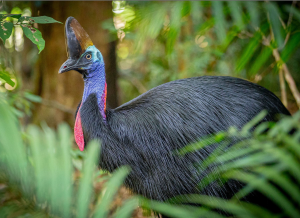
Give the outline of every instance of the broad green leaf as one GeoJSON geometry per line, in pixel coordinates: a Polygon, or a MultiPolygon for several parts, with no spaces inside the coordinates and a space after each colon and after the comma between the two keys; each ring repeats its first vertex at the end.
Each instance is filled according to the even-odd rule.
{"type": "Polygon", "coordinates": [[[275,39],[275,40],[277,43],[277,47],[279,47],[279,48],[283,45],[284,41],[284,30],[280,21],[280,16],[279,11],[277,7],[274,3],[270,2],[269,2],[265,4],[266,11],[268,12],[270,18],[270,22],[275,39]]]}
{"type": "Polygon", "coordinates": [[[29,20],[35,23],[43,24],[52,23],[58,23],[62,24],[62,23],[50,17],[46,16],[40,16],[38,17],[32,17],[28,18],[31,19],[29,20]]]}
{"type": "Polygon", "coordinates": [[[5,40],[9,38],[11,36],[13,27],[14,27],[13,23],[9,22],[1,22],[0,25],[1,29],[0,27],[0,37],[3,41],[5,44],[5,40]]]}
{"type": "Polygon", "coordinates": [[[10,74],[5,71],[0,71],[0,78],[10,85],[10,86],[14,87],[15,83],[16,82],[12,81],[10,76],[8,75],[10,74]]]}
{"type": "Polygon", "coordinates": [[[31,27],[28,28],[28,27],[21,25],[22,28],[24,33],[28,39],[29,38],[34,44],[36,44],[39,50],[39,53],[44,49],[45,45],[45,41],[42,37],[42,35],[41,33],[38,29],[31,27]]]}

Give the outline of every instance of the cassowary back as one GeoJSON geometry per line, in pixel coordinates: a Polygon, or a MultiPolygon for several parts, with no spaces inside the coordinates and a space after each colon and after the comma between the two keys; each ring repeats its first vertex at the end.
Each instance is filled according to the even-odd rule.
{"type": "MultiPolygon", "coordinates": [[[[95,137],[102,140],[100,163],[101,167],[111,172],[123,165],[129,165],[133,171],[126,180],[126,185],[136,193],[141,194],[149,198],[157,200],[164,200],[182,194],[199,193],[196,187],[207,173],[201,171],[201,163],[213,150],[217,144],[184,156],[175,155],[176,150],[196,141],[207,135],[226,130],[231,126],[241,127],[248,122],[262,110],[266,109],[268,114],[263,121],[277,121],[277,114],[290,114],[274,94],[262,87],[244,80],[230,77],[215,77],[205,76],[174,81],[156,87],[127,103],[115,109],[107,110],[105,123],[98,109],[96,96],[91,94],[81,108],[82,125],[86,142],[95,137]]],[[[205,190],[206,194],[225,197],[231,195],[238,188],[234,182],[226,191],[217,184],[212,184],[205,190]]]]}

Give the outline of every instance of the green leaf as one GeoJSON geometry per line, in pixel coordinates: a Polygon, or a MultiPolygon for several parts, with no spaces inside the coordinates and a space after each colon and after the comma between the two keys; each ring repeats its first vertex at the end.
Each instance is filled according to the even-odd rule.
{"type": "Polygon", "coordinates": [[[244,3],[249,14],[251,23],[254,27],[254,28],[258,28],[260,24],[260,15],[258,7],[258,2],[252,1],[248,1],[244,2],[244,3]]]}
{"type": "Polygon", "coordinates": [[[241,7],[241,3],[237,1],[229,1],[228,4],[230,10],[235,24],[238,28],[238,29],[242,29],[244,25],[242,14],[241,7]]]}
{"type": "Polygon", "coordinates": [[[99,198],[98,203],[100,200],[100,204],[98,204],[95,214],[94,218],[103,218],[107,217],[109,210],[109,206],[112,202],[114,197],[125,179],[128,174],[129,174],[130,170],[128,167],[122,167],[116,170],[115,170],[111,178],[108,182],[106,186],[106,189],[104,189],[104,194],[102,198],[99,198]]]}
{"type": "Polygon", "coordinates": [[[260,69],[262,67],[272,54],[272,50],[271,48],[266,46],[266,47],[263,48],[263,49],[256,59],[254,63],[250,69],[249,71],[250,75],[256,75],[260,69]]]}
{"type": "Polygon", "coordinates": [[[5,40],[9,38],[12,33],[12,30],[14,26],[13,23],[9,22],[2,22],[0,25],[1,25],[0,32],[0,37],[3,41],[4,44],[5,42],[5,40]]]}
{"type": "Polygon", "coordinates": [[[52,23],[58,23],[62,24],[62,23],[50,17],[46,16],[41,16],[37,17],[29,17],[30,21],[31,21],[35,23],[43,24],[52,23]]]}
{"type": "Polygon", "coordinates": [[[213,1],[212,4],[212,8],[215,19],[215,32],[219,41],[222,42],[225,40],[226,36],[226,24],[225,20],[226,20],[224,15],[223,8],[223,2],[219,1],[213,1]]]}
{"type": "Polygon", "coordinates": [[[185,217],[190,218],[207,217],[214,218],[222,218],[225,217],[213,211],[210,211],[203,207],[195,207],[187,206],[177,205],[151,200],[145,198],[141,198],[143,207],[154,210],[157,212],[170,217],[177,218],[181,218],[185,217]]]}
{"type": "Polygon", "coordinates": [[[264,110],[262,111],[256,115],[253,119],[243,126],[242,131],[243,133],[244,131],[244,133],[249,131],[256,125],[260,122],[266,117],[268,113],[267,110],[264,110]]]}
{"type": "Polygon", "coordinates": [[[240,171],[233,171],[235,172],[227,173],[225,176],[231,179],[235,179],[245,183],[247,183],[255,187],[255,188],[266,196],[275,203],[276,203],[278,207],[282,208],[288,215],[288,217],[293,217],[295,218],[300,217],[300,214],[296,207],[293,206],[292,202],[275,187],[275,186],[268,182],[260,178],[259,176],[253,175],[249,173],[242,173],[242,175],[240,171]]]}
{"type": "Polygon", "coordinates": [[[133,211],[137,208],[139,204],[137,203],[139,203],[138,198],[135,197],[135,198],[130,199],[126,201],[122,207],[117,210],[113,217],[116,218],[127,218],[132,217],[132,215],[133,211]]]}
{"type": "Polygon", "coordinates": [[[21,25],[22,28],[24,33],[28,39],[29,38],[34,44],[36,44],[39,50],[39,53],[44,49],[45,45],[45,41],[42,37],[42,35],[40,31],[38,29],[31,27],[27,28],[29,27],[23,26],[21,25]]]}
{"type": "Polygon", "coordinates": [[[284,30],[280,21],[280,16],[278,8],[276,5],[270,2],[265,4],[266,11],[269,13],[271,27],[274,34],[275,40],[277,42],[277,46],[280,48],[283,45],[284,41],[284,30]]]}
{"type": "Polygon", "coordinates": [[[0,14],[0,18],[1,20],[5,18],[10,17],[18,19],[21,17],[21,14],[0,14]]]}
{"type": "Polygon", "coordinates": [[[7,17],[10,17],[18,19],[21,17],[21,14],[8,14],[7,17]]]}
{"type": "Polygon", "coordinates": [[[43,99],[39,96],[26,92],[24,93],[24,97],[33,102],[35,102],[40,103],[42,100],[43,99]]]}
{"type": "Polygon", "coordinates": [[[300,10],[294,7],[289,5],[285,5],[284,8],[286,12],[291,13],[293,14],[294,18],[298,20],[299,23],[300,21],[300,10]]]}
{"type": "Polygon", "coordinates": [[[300,42],[300,33],[298,32],[292,35],[291,36],[288,42],[284,48],[281,55],[281,59],[285,62],[287,62],[294,51],[295,51],[299,48],[300,42]]]}
{"type": "Polygon", "coordinates": [[[241,57],[237,63],[237,67],[236,68],[237,71],[241,71],[249,61],[260,44],[259,39],[260,41],[261,37],[259,33],[256,33],[255,35],[248,44],[248,45],[244,51],[241,57]]]}
{"type": "Polygon", "coordinates": [[[100,150],[100,146],[98,141],[93,141],[88,143],[87,155],[85,156],[83,170],[83,175],[80,181],[79,190],[78,188],[77,209],[77,216],[78,218],[87,217],[89,206],[91,200],[92,190],[93,175],[95,167],[97,163],[97,158],[98,160],[100,150]]]}
{"type": "Polygon", "coordinates": [[[10,76],[8,75],[10,74],[5,71],[0,71],[0,78],[10,85],[10,86],[14,87],[15,83],[15,82],[12,81],[10,76]]]}

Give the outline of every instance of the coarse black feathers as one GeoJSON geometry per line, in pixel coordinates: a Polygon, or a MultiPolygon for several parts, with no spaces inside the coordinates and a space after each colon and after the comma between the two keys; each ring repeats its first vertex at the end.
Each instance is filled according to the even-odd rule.
{"type": "MultiPolygon", "coordinates": [[[[269,112],[263,121],[276,121],[278,114],[291,115],[288,111],[274,94],[263,87],[241,79],[230,77],[222,77],[204,76],[174,81],[164,84],[152,89],[129,102],[115,109],[106,109],[106,121],[103,120],[98,107],[96,94],[90,94],[80,109],[83,133],[86,143],[95,138],[102,140],[99,166],[111,172],[123,165],[129,165],[132,170],[125,183],[131,190],[148,198],[162,201],[180,194],[198,193],[197,186],[208,172],[201,172],[201,163],[199,171],[199,165],[212,151],[217,145],[196,151],[184,156],[176,155],[175,151],[191,143],[201,140],[204,136],[226,130],[231,126],[242,127],[261,111],[265,109],[269,112]],[[198,167],[194,164],[198,162],[198,167]]],[[[216,184],[212,184],[205,189],[205,194],[227,198],[233,195],[238,185],[233,183],[228,186],[220,186],[216,184]]]]}

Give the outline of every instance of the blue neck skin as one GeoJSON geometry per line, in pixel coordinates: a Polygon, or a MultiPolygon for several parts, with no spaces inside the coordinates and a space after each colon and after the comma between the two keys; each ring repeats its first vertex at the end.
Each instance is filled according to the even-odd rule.
{"type": "Polygon", "coordinates": [[[97,97],[98,106],[104,121],[106,121],[105,109],[106,101],[106,95],[105,90],[106,82],[105,71],[105,67],[104,62],[95,61],[89,68],[90,69],[86,69],[87,73],[87,75],[85,79],[84,80],[84,90],[83,94],[82,103],[85,102],[88,96],[93,93],[96,93],[97,97]]]}

